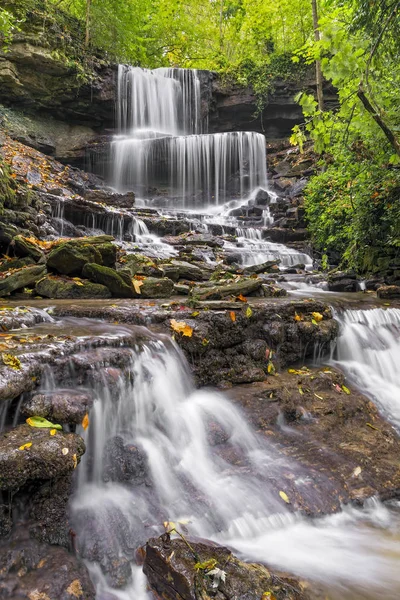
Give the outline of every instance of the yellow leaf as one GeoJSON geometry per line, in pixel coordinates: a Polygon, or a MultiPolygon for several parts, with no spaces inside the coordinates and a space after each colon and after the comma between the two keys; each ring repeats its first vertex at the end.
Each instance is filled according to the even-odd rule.
{"type": "Polygon", "coordinates": [[[295,313],[295,317],[294,315],[295,322],[296,321],[298,322],[303,320],[304,319],[303,315],[298,315],[296,311],[295,313]]]}
{"type": "Polygon", "coordinates": [[[252,316],[253,312],[250,306],[248,306],[246,310],[246,317],[249,318],[252,316]]]}
{"type": "Polygon", "coordinates": [[[282,499],[287,503],[289,504],[290,502],[289,498],[285,492],[284,491],[280,491],[279,494],[282,499]]]}
{"type": "Polygon", "coordinates": [[[141,292],[140,288],[143,284],[143,281],[137,280],[138,279],[133,279],[132,281],[135,291],[137,294],[141,294],[141,292]]]}
{"type": "Polygon", "coordinates": [[[191,316],[192,318],[193,316],[193,318],[198,316],[200,314],[199,311],[196,311],[192,313],[191,316]]]}
{"type": "Polygon", "coordinates": [[[164,527],[167,532],[171,532],[172,530],[176,530],[176,525],[174,522],[170,521],[165,521],[163,524],[164,527]]]}
{"type": "Polygon", "coordinates": [[[50,436],[54,436],[55,435],[57,430],[55,429],[51,429],[50,432],[50,436]]]}
{"type": "Polygon", "coordinates": [[[188,325],[183,321],[177,321],[173,318],[170,322],[171,327],[175,332],[180,333],[187,337],[192,337],[193,333],[193,328],[188,325]]]}
{"type": "Polygon", "coordinates": [[[77,455],[75,454],[73,454],[72,459],[73,459],[74,469],[76,469],[78,463],[77,459],[77,455]]]}
{"type": "Polygon", "coordinates": [[[304,395],[304,392],[302,388],[300,387],[299,386],[298,390],[300,394],[300,395],[304,395]]]}
{"type": "Polygon", "coordinates": [[[342,390],[348,395],[352,394],[351,393],[349,389],[344,385],[342,385],[342,390]]]}
{"type": "Polygon", "coordinates": [[[26,443],[20,446],[18,449],[22,451],[31,447],[32,446],[32,442],[27,442],[29,443],[26,443]]]}
{"type": "Polygon", "coordinates": [[[2,354],[2,359],[4,364],[15,370],[20,370],[21,368],[21,363],[19,359],[15,356],[11,354],[2,354]]]}
{"type": "Polygon", "coordinates": [[[86,430],[88,428],[89,424],[89,419],[88,414],[87,412],[83,418],[82,423],[81,423],[84,430],[86,430]]]}
{"type": "Polygon", "coordinates": [[[315,393],[314,392],[314,396],[318,398],[319,399],[323,400],[324,398],[321,396],[315,393]]]}
{"type": "Polygon", "coordinates": [[[312,315],[313,319],[318,322],[319,322],[323,320],[323,315],[321,313],[317,312],[313,312],[312,315]]]}
{"type": "Polygon", "coordinates": [[[267,370],[269,374],[275,374],[276,370],[274,365],[271,360],[268,363],[267,370]]]}
{"type": "Polygon", "coordinates": [[[236,313],[234,311],[230,311],[230,317],[232,322],[235,322],[236,320],[236,313]]]}

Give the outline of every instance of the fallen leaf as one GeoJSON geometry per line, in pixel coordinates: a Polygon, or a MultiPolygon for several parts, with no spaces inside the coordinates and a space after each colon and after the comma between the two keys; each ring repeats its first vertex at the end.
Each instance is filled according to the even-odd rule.
{"type": "Polygon", "coordinates": [[[55,435],[57,430],[55,429],[51,429],[50,432],[50,436],[54,436],[55,435]]]}
{"type": "Polygon", "coordinates": [[[58,430],[62,430],[62,426],[58,424],[54,424],[46,419],[42,417],[38,416],[34,416],[26,419],[26,421],[31,427],[42,428],[53,428],[58,430]]]}
{"type": "Polygon", "coordinates": [[[198,316],[200,314],[199,311],[196,311],[192,313],[191,316],[192,318],[193,316],[193,318],[198,316]]]}
{"type": "Polygon", "coordinates": [[[352,394],[351,393],[349,389],[350,388],[348,388],[344,385],[342,385],[342,390],[348,395],[352,394]]]}
{"type": "Polygon", "coordinates": [[[247,298],[245,297],[241,294],[239,294],[236,298],[236,300],[246,303],[247,303],[247,298]]]}
{"type": "Polygon", "coordinates": [[[84,430],[86,430],[88,428],[89,424],[89,419],[88,414],[87,412],[83,418],[82,423],[81,423],[84,430]]]}
{"type": "Polygon", "coordinates": [[[294,320],[298,322],[303,320],[304,319],[303,315],[298,315],[296,311],[295,313],[294,320]]]}
{"type": "Polygon", "coordinates": [[[370,423],[367,422],[366,425],[370,427],[370,428],[374,430],[379,431],[379,429],[378,428],[374,426],[370,423]]]}
{"type": "Polygon", "coordinates": [[[2,354],[2,359],[4,364],[15,370],[20,370],[21,368],[21,363],[19,359],[15,356],[11,354],[2,354]]]}
{"type": "Polygon", "coordinates": [[[318,322],[319,322],[323,320],[323,315],[321,313],[317,312],[313,312],[312,315],[313,319],[318,322]]]}
{"type": "Polygon", "coordinates": [[[274,375],[276,372],[275,366],[271,360],[269,360],[267,368],[268,373],[272,375],[274,375]]]}
{"type": "Polygon", "coordinates": [[[27,442],[29,443],[26,443],[22,445],[17,449],[21,451],[22,451],[31,447],[32,446],[32,442],[27,442]]]}
{"type": "Polygon", "coordinates": [[[136,279],[132,279],[132,281],[135,291],[137,294],[141,294],[141,292],[140,288],[143,284],[143,281],[138,280],[136,279]]]}
{"type": "Polygon", "coordinates": [[[235,322],[236,320],[236,313],[234,311],[230,311],[230,317],[232,322],[235,322]]]}
{"type": "Polygon", "coordinates": [[[315,393],[314,392],[314,396],[318,398],[319,399],[323,400],[324,398],[321,396],[315,393]]]}
{"type": "Polygon", "coordinates": [[[193,333],[193,328],[188,325],[183,321],[180,322],[173,319],[170,322],[171,328],[176,332],[184,334],[182,335],[188,337],[192,337],[193,333]]]}
{"type": "Polygon", "coordinates": [[[290,502],[289,498],[285,492],[284,491],[280,491],[279,494],[282,499],[287,503],[289,504],[290,502]]]}
{"type": "Polygon", "coordinates": [[[300,394],[300,395],[304,395],[304,392],[302,388],[300,387],[299,386],[298,390],[300,394]]]}
{"type": "Polygon", "coordinates": [[[78,464],[77,455],[75,454],[73,454],[72,458],[73,460],[74,468],[75,470],[78,464]]]}
{"type": "Polygon", "coordinates": [[[248,306],[246,310],[246,317],[249,318],[252,316],[253,312],[250,306],[248,306]]]}

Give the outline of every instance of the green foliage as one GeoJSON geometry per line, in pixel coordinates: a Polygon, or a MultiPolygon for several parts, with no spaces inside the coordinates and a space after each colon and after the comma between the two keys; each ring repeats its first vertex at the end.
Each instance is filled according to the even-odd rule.
{"type": "Polygon", "coordinates": [[[16,19],[12,13],[5,9],[0,7],[0,45],[3,51],[7,51],[9,45],[12,39],[13,33],[19,29],[16,19]]]}

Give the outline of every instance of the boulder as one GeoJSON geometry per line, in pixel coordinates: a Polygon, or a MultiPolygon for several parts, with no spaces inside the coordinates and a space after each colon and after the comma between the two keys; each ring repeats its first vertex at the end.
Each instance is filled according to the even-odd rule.
{"type": "Polygon", "coordinates": [[[236,282],[219,286],[215,286],[208,288],[194,287],[191,292],[193,299],[202,301],[205,300],[218,300],[232,296],[237,296],[242,295],[244,296],[252,294],[260,289],[262,284],[262,280],[257,278],[244,278],[236,282]]]}
{"type": "Polygon", "coordinates": [[[60,299],[78,299],[101,298],[107,298],[111,297],[111,293],[106,286],[83,280],[75,281],[71,279],[56,277],[50,275],[37,282],[35,289],[38,294],[49,298],[60,299]]]}
{"type": "Polygon", "coordinates": [[[141,281],[143,285],[140,288],[140,295],[135,295],[138,297],[153,299],[160,298],[168,298],[172,295],[174,288],[174,282],[167,278],[159,278],[147,277],[141,281]]]}
{"type": "Polygon", "coordinates": [[[152,538],[146,543],[143,570],[155,595],[166,600],[199,600],[199,598],[223,598],[227,600],[259,600],[263,598],[276,598],[290,600],[305,600],[317,597],[294,578],[290,578],[281,573],[277,574],[260,565],[243,562],[233,555],[229,549],[215,545],[211,541],[209,544],[179,539],[171,540],[166,533],[158,539],[152,538]],[[219,569],[223,577],[218,577],[219,569]]]}
{"type": "Polygon", "coordinates": [[[279,268],[280,260],[276,260],[274,261],[268,261],[264,263],[257,265],[252,265],[244,268],[244,272],[247,274],[253,274],[270,273],[279,272],[279,268]]]}
{"type": "Polygon", "coordinates": [[[30,257],[23,258],[19,258],[5,259],[0,262],[0,274],[11,270],[21,269],[22,267],[34,265],[35,261],[30,257]]]}
{"type": "Polygon", "coordinates": [[[104,462],[103,477],[104,481],[114,481],[121,482],[128,481],[132,483],[139,484],[144,483],[148,472],[146,457],[142,450],[132,443],[127,443],[120,435],[109,440],[105,446],[103,458],[104,462]]]}
{"type": "Polygon", "coordinates": [[[207,233],[203,234],[202,233],[188,232],[190,233],[185,233],[178,236],[168,236],[163,238],[164,242],[174,246],[181,245],[196,245],[207,246],[211,248],[219,248],[223,247],[224,243],[222,239],[211,235],[207,233]]]}
{"type": "Polygon", "coordinates": [[[185,261],[172,260],[170,264],[178,270],[178,279],[185,279],[191,281],[203,281],[203,273],[201,269],[197,266],[185,261]]]}
{"type": "Polygon", "coordinates": [[[5,296],[16,290],[35,284],[35,282],[44,277],[47,271],[45,265],[36,265],[34,266],[30,266],[24,267],[13,273],[0,279],[0,296],[5,296]]]}
{"type": "MultiPolygon", "coordinates": [[[[119,264],[118,264],[117,268],[126,269],[130,274],[132,278],[135,274],[145,275],[149,275],[156,271],[156,266],[154,260],[142,254],[137,253],[133,254],[128,254],[122,257],[119,264]]],[[[161,270],[160,273],[161,276],[161,270]]]]}
{"type": "Polygon", "coordinates": [[[82,271],[83,276],[98,284],[100,284],[108,289],[114,297],[127,298],[131,298],[135,296],[135,293],[132,284],[131,279],[128,274],[122,271],[118,272],[112,268],[103,266],[95,263],[87,263],[84,267],[82,271]]]}
{"type": "Polygon", "coordinates": [[[388,285],[390,286],[382,286],[377,289],[377,294],[378,298],[389,299],[395,299],[400,298],[400,286],[392,285],[388,285]]]}
{"type": "Polygon", "coordinates": [[[48,480],[65,475],[74,470],[85,450],[85,445],[81,437],[72,433],[67,433],[57,430],[55,435],[51,435],[51,429],[31,427],[27,424],[23,424],[8,432],[4,433],[0,436],[0,490],[17,490],[29,482],[37,480],[48,480]],[[26,444],[31,444],[28,448],[26,444]]]}
{"type": "Polygon", "coordinates": [[[32,416],[41,416],[53,422],[64,424],[80,424],[83,418],[93,404],[93,397],[88,393],[69,390],[57,390],[33,395],[30,399],[25,401],[21,408],[22,413],[29,417],[32,416]]]}
{"type": "Polygon", "coordinates": [[[116,254],[116,249],[111,243],[114,237],[105,235],[74,239],[61,242],[53,249],[49,253],[47,260],[48,267],[62,274],[66,275],[81,276],[83,267],[87,263],[94,263],[110,267],[115,266],[116,254]]]}
{"type": "Polygon", "coordinates": [[[265,297],[280,297],[287,296],[288,294],[287,290],[278,286],[276,286],[269,284],[264,284],[261,286],[262,294],[265,297]]]}
{"type": "Polygon", "coordinates": [[[36,262],[37,262],[44,258],[44,254],[40,247],[36,244],[21,235],[18,235],[13,238],[12,244],[14,251],[17,256],[21,258],[28,257],[32,258],[36,262]]]}

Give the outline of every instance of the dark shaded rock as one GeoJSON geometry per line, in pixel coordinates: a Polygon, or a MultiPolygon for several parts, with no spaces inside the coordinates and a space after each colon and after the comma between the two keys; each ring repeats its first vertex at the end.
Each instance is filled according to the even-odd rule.
{"type": "Polygon", "coordinates": [[[96,245],[96,250],[100,253],[101,257],[101,264],[106,267],[114,268],[116,267],[117,251],[117,247],[110,242],[103,242],[105,243],[100,243],[96,245]]]}
{"type": "Polygon", "coordinates": [[[75,434],[67,434],[57,430],[55,435],[50,435],[50,429],[35,428],[28,425],[21,425],[11,431],[1,435],[0,440],[0,490],[17,490],[30,481],[37,480],[52,479],[71,472],[79,461],[85,450],[85,446],[81,437],[75,434]],[[32,443],[30,447],[21,450],[20,448],[28,443],[32,443]]]}
{"type": "Polygon", "coordinates": [[[128,481],[132,483],[139,484],[144,483],[148,471],[146,457],[142,450],[135,445],[125,441],[122,437],[118,436],[108,441],[105,447],[103,456],[104,466],[103,477],[105,481],[116,481],[121,482],[128,481]]]}
{"type": "Polygon", "coordinates": [[[172,280],[172,281],[177,282],[180,276],[180,269],[178,265],[170,264],[164,264],[160,265],[161,272],[163,277],[167,277],[172,280]]]}
{"type": "Polygon", "coordinates": [[[13,273],[0,279],[0,296],[4,296],[24,287],[33,285],[39,279],[45,276],[47,272],[45,265],[38,265],[36,266],[30,266],[24,267],[13,273]]]}
{"type": "Polygon", "coordinates": [[[310,591],[304,591],[299,582],[280,573],[278,577],[264,566],[245,563],[236,558],[227,548],[209,544],[190,541],[190,547],[181,539],[170,540],[168,536],[162,536],[157,539],[153,538],[148,541],[145,547],[145,557],[143,570],[147,577],[150,586],[155,593],[166,600],[196,600],[209,597],[224,598],[228,600],[260,600],[264,594],[269,593],[278,600],[305,600],[317,597],[310,591]],[[212,560],[215,567],[225,572],[226,576],[225,581],[219,581],[216,586],[212,576],[207,576],[207,572],[213,569],[195,569],[196,562],[205,563],[212,560]]]}
{"type": "Polygon", "coordinates": [[[98,249],[93,245],[88,242],[86,244],[71,242],[64,242],[59,245],[50,252],[47,259],[47,265],[49,269],[52,269],[63,275],[79,276],[82,275],[83,267],[88,263],[93,263],[102,264],[102,257],[98,249]]]}
{"type": "Polygon", "coordinates": [[[80,424],[83,418],[93,404],[93,397],[85,392],[77,392],[73,390],[60,390],[37,394],[24,402],[21,408],[22,412],[27,416],[39,416],[44,417],[53,422],[64,424],[80,424]]]}
{"type": "Polygon", "coordinates": [[[42,279],[36,284],[35,289],[38,294],[49,298],[62,299],[108,298],[112,295],[106,286],[93,283],[85,280],[75,281],[71,279],[49,276],[42,279]]]}
{"type": "Polygon", "coordinates": [[[291,242],[304,241],[309,238],[309,232],[305,229],[295,229],[295,230],[287,228],[272,227],[267,230],[267,238],[274,242],[286,244],[291,242]]]}
{"type": "Polygon", "coordinates": [[[185,295],[183,296],[189,295],[191,287],[182,283],[177,283],[175,284],[174,285],[174,290],[177,295],[185,295]]]}
{"type": "Polygon", "coordinates": [[[128,192],[124,194],[118,193],[113,192],[105,189],[98,189],[96,190],[92,190],[86,191],[84,195],[85,199],[90,201],[97,202],[108,205],[109,206],[121,208],[132,208],[135,203],[135,196],[134,192],[128,192]]]}
{"type": "MultiPolygon", "coordinates": [[[[44,482],[39,482],[38,486],[30,484],[27,488],[18,494],[13,499],[15,504],[22,503],[26,513],[30,520],[29,529],[30,535],[41,542],[62,546],[68,549],[71,547],[71,526],[69,518],[69,501],[73,493],[72,478],[72,473],[44,482]]],[[[18,510],[14,511],[18,516],[18,510]]]]}
{"type": "Polygon", "coordinates": [[[400,298],[400,286],[392,285],[388,286],[382,286],[377,289],[377,297],[385,299],[400,298]]]}
{"type": "Polygon", "coordinates": [[[0,545],[0,598],[18,600],[95,600],[95,591],[86,568],[75,556],[63,548],[42,543],[30,537],[28,529],[21,526],[7,541],[0,545]]]}
{"type": "Polygon", "coordinates": [[[336,292],[358,292],[359,288],[356,278],[344,276],[341,277],[337,275],[333,280],[330,275],[328,278],[328,290],[336,292]]]}
{"type": "Polygon", "coordinates": [[[5,259],[0,262],[0,273],[3,273],[12,269],[21,269],[22,267],[34,265],[35,261],[30,257],[24,257],[26,258],[21,258],[5,259]]]}
{"type": "Polygon", "coordinates": [[[212,248],[219,248],[223,247],[223,240],[217,237],[207,234],[190,232],[178,236],[174,236],[164,237],[163,240],[164,242],[174,246],[179,245],[195,245],[208,246],[212,248]]]}
{"type": "Polygon", "coordinates": [[[269,205],[271,199],[269,194],[266,190],[260,189],[257,193],[255,199],[255,204],[257,205],[264,206],[269,205]]]}
{"type": "Polygon", "coordinates": [[[13,238],[12,245],[14,249],[15,254],[19,257],[30,257],[36,262],[37,262],[44,258],[44,254],[40,247],[29,240],[20,235],[18,235],[13,238]]]}
{"type": "Polygon", "coordinates": [[[262,295],[265,297],[283,297],[288,295],[288,293],[286,289],[271,284],[267,284],[263,283],[261,287],[262,295]]]}
{"type": "Polygon", "coordinates": [[[114,269],[93,263],[86,263],[82,271],[83,276],[98,284],[100,284],[108,289],[114,297],[131,298],[135,296],[134,289],[132,285],[131,278],[125,272],[121,271],[118,272],[114,269]]]}
{"type": "Polygon", "coordinates": [[[0,247],[5,251],[11,243],[13,239],[18,233],[18,228],[13,225],[4,223],[0,223],[0,247]]]}
{"type": "Polygon", "coordinates": [[[260,289],[262,284],[262,280],[250,278],[246,279],[244,278],[236,282],[219,286],[215,286],[208,288],[194,287],[191,292],[193,299],[202,301],[205,300],[218,300],[232,296],[249,295],[260,289]]]}

